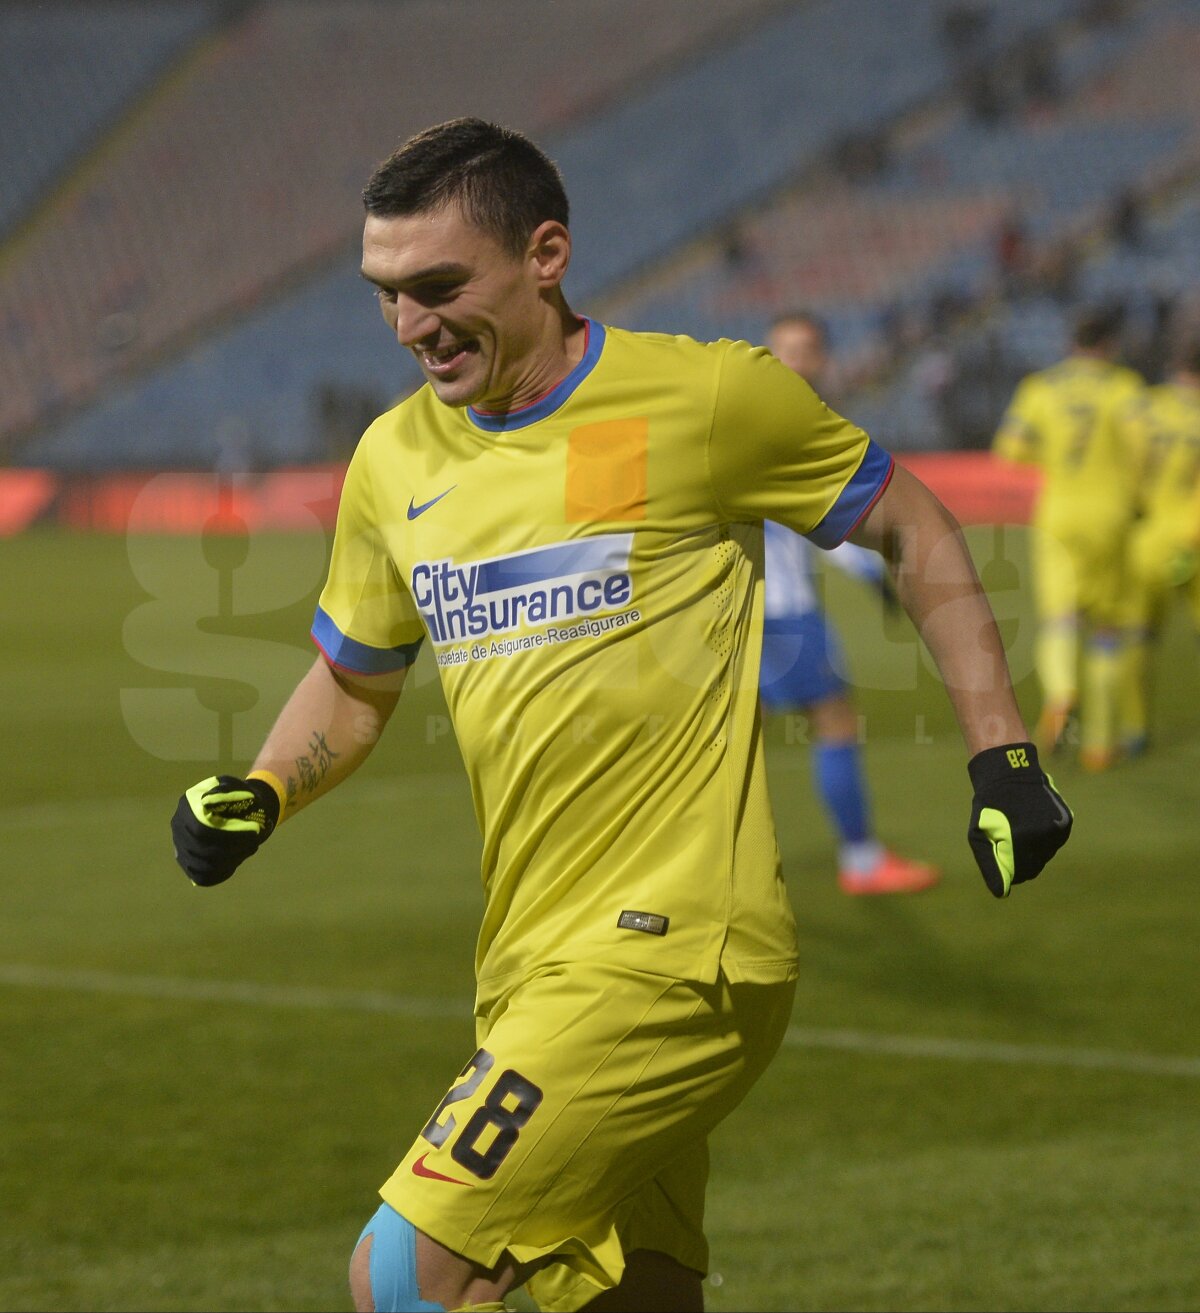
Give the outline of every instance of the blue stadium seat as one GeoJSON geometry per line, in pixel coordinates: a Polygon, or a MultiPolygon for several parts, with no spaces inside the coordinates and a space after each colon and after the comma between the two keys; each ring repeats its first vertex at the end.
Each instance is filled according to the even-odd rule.
{"type": "Polygon", "coordinates": [[[179,0],[170,4],[155,4],[140,0],[115,0],[111,3],[53,5],[10,2],[0,6],[0,135],[0,235],[27,213],[44,189],[94,141],[112,121],[160,73],[165,63],[211,22],[213,5],[202,0],[179,0]]]}

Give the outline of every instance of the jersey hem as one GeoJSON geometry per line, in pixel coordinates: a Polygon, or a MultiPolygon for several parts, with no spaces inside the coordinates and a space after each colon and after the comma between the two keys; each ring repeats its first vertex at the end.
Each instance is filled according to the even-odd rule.
{"type": "Polygon", "coordinates": [[[596,963],[646,976],[693,984],[710,985],[715,983],[721,972],[723,947],[728,935],[728,923],[710,922],[703,941],[687,953],[674,953],[674,962],[646,963],[646,947],[635,948],[629,943],[619,946],[610,944],[587,951],[561,950],[551,957],[507,971],[476,975],[475,1016],[487,1016],[515,989],[540,974],[567,965],[596,963]]]}
{"type": "Polygon", "coordinates": [[[799,977],[799,958],[763,959],[753,958],[740,960],[734,955],[724,954],[719,966],[731,984],[770,984],[796,981],[799,977]]]}

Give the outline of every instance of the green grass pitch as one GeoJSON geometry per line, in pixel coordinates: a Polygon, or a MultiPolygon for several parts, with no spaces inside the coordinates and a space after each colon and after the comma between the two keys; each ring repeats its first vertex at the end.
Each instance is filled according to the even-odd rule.
{"type": "MultiPolygon", "coordinates": [[[[378,752],[353,782],[292,823],[230,885],[194,891],[173,864],[167,823],[179,792],[215,764],[240,769],[311,653],[306,638],[325,542],[285,536],[225,541],[95,538],[44,530],[2,543],[3,898],[0,902],[0,1307],[11,1309],[348,1309],[345,1264],[377,1190],[473,1047],[469,1015],[473,940],[479,919],[478,848],[465,780],[426,658],[378,752]]],[[[1200,671],[1195,646],[1177,614],[1164,637],[1153,752],[1097,778],[1056,760],[1054,775],[1077,815],[1076,835],[1050,872],[1000,905],[986,893],[964,842],[971,794],[947,704],[901,619],[886,618],[861,585],[831,576],[829,600],[854,656],[878,828],[892,845],[943,865],[944,884],[916,899],[850,900],[835,890],[832,839],[811,790],[802,725],[777,719],[768,727],[771,777],[784,860],[801,927],[803,967],[790,1039],[765,1078],[715,1138],[708,1220],[714,1267],[706,1299],[716,1309],[1194,1309],[1200,1306],[1200,992],[1197,860],[1200,855],[1200,671]]],[[[970,534],[1008,635],[1025,710],[1034,712],[1020,532],[970,534]]]]}

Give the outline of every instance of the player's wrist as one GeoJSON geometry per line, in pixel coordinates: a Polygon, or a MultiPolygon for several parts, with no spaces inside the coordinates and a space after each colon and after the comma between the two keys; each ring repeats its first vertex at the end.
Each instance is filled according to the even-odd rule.
{"type": "Polygon", "coordinates": [[[287,811],[287,793],[286,788],[281,779],[271,771],[264,768],[257,768],[250,771],[246,777],[247,781],[259,780],[268,785],[274,793],[278,802],[278,814],[274,824],[275,828],[286,819],[287,811]]]}
{"type": "Polygon", "coordinates": [[[974,791],[994,785],[1024,780],[1036,781],[1041,779],[1042,773],[1036,747],[1031,741],[1021,741],[987,748],[975,754],[968,762],[968,771],[974,791]]]}

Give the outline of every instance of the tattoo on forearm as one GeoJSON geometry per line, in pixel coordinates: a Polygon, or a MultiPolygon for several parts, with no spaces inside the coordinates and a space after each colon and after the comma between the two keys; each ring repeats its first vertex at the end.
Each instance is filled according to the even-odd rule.
{"type": "Polygon", "coordinates": [[[298,792],[315,792],[328,772],[333,760],[342,755],[330,748],[324,734],[314,731],[308,745],[308,754],[294,759],[299,780],[289,774],[287,785],[289,800],[298,792]]]}

